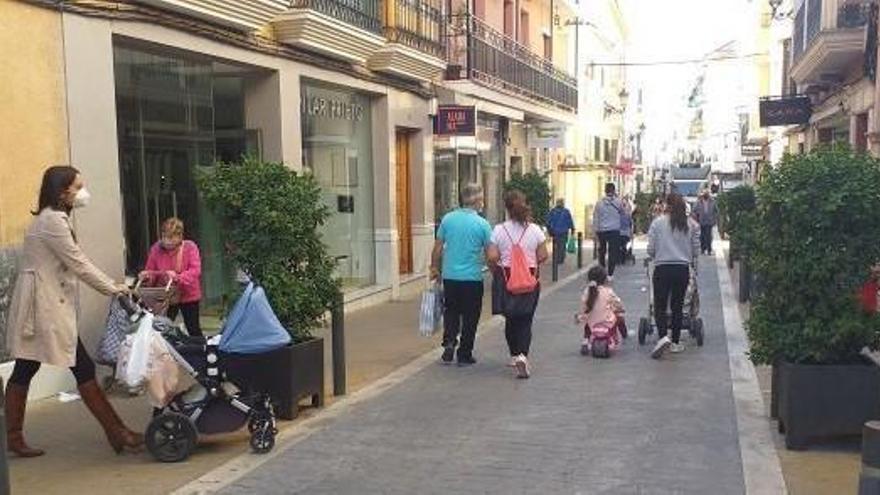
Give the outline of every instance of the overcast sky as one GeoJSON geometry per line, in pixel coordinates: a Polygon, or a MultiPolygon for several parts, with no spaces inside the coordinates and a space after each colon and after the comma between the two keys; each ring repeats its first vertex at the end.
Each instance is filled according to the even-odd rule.
{"type": "MultiPolygon", "coordinates": [[[[746,12],[751,2],[764,0],[619,0],[624,11],[630,31],[630,47],[626,56],[629,62],[652,62],[700,58],[741,34],[746,12]]],[[[645,116],[648,133],[647,138],[649,145],[656,145],[665,138],[660,131],[668,130],[686,114],[686,97],[698,73],[699,64],[646,67],[629,67],[628,78],[645,90],[645,116]]]]}

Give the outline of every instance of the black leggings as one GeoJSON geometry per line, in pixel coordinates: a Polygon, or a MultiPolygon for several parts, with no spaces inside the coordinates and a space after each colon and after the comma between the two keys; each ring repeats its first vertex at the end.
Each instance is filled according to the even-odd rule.
{"type": "Polygon", "coordinates": [[[169,319],[175,320],[179,311],[182,315],[187,332],[191,336],[204,336],[200,326],[200,321],[199,310],[200,302],[196,300],[195,302],[185,303],[170,307],[167,314],[169,319]]]}
{"type": "MultiPolygon", "coordinates": [[[[95,364],[89,356],[80,339],[77,339],[76,356],[76,361],[74,366],[69,368],[73,374],[78,385],[82,385],[90,381],[95,380],[95,364]]],[[[41,367],[41,362],[27,359],[16,359],[12,373],[9,382],[23,387],[29,387],[32,379],[41,367]]]]}
{"type": "Polygon", "coordinates": [[[672,342],[679,343],[683,319],[683,304],[689,280],[689,266],[682,264],[656,266],[653,276],[655,321],[659,337],[663,339],[667,334],[668,323],[667,318],[667,307],[671,315],[672,342]]]}

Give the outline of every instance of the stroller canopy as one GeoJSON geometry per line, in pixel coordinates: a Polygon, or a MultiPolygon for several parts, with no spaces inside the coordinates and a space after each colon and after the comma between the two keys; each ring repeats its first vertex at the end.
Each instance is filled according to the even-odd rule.
{"type": "Polygon", "coordinates": [[[219,348],[221,352],[243,354],[256,354],[272,351],[291,343],[291,337],[282,325],[273,311],[263,289],[250,282],[244,292],[231,311],[223,330],[219,348]]]}

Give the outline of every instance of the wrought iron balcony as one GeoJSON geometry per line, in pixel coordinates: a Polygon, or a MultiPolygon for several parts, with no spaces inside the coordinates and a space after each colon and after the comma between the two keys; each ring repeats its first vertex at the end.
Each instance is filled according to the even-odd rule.
{"type": "Polygon", "coordinates": [[[536,54],[528,48],[496,30],[481,20],[469,14],[452,14],[448,25],[447,46],[447,59],[449,63],[446,78],[450,80],[467,78],[487,86],[571,111],[577,108],[577,83],[574,77],[555,67],[551,61],[536,54]]]}
{"type": "Polygon", "coordinates": [[[868,23],[872,12],[873,0],[806,0],[796,12],[793,32],[791,77],[800,85],[824,87],[828,81],[842,78],[862,62],[864,55],[865,27],[868,23]]]}
{"type": "Polygon", "coordinates": [[[382,34],[382,24],[380,15],[382,6],[381,0],[292,0],[291,9],[310,9],[327,15],[355,27],[378,34],[382,34]]]}
{"type": "Polygon", "coordinates": [[[444,54],[443,45],[443,20],[439,0],[387,0],[394,2],[393,11],[394,15],[385,28],[387,40],[405,45],[437,58],[443,58],[444,54]]]}
{"type": "Polygon", "coordinates": [[[860,28],[867,25],[871,14],[871,1],[864,0],[854,1],[850,0],[843,3],[838,7],[837,26],[840,29],[860,28]]]}

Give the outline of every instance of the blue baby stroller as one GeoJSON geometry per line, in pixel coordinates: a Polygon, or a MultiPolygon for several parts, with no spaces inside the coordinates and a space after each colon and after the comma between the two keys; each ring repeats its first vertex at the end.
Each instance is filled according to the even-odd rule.
{"type": "MultiPolygon", "coordinates": [[[[216,434],[233,432],[247,425],[251,436],[250,445],[253,451],[260,454],[270,452],[275,445],[276,422],[271,400],[265,384],[252,383],[249,377],[258,376],[251,368],[260,364],[259,355],[271,353],[289,344],[291,339],[273,312],[262,288],[249,284],[229,315],[221,334],[210,338],[185,336],[178,332],[162,332],[163,336],[170,345],[170,354],[183,370],[196,381],[187,391],[175,395],[165,407],[156,411],[146,430],[145,441],[148,451],[158,460],[164,462],[177,462],[185,460],[192,452],[197,444],[199,434],[216,434]]],[[[144,307],[138,307],[139,312],[146,313],[144,307]]]]}

